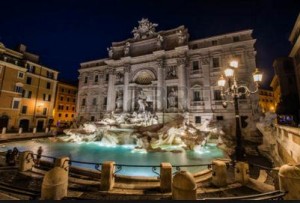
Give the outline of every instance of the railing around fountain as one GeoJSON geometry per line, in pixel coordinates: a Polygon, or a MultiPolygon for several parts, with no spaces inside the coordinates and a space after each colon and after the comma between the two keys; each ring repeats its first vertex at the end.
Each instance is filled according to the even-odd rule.
{"type": "MultiPolygon", "coordinates": [[[[151,170],[155,175],[159,177],[160,175],[160,171],[161,165],[140,165],[122,164],[116,163],[114,164],[115,168],[114,175],[118,175],[124,168],[151,168],[151,170]]],[[[94,166],[92,168],[98,171],[102,171],[101,170],[103,163],[99,162],[100,163],[82,161],[72,160],[68,160],[69,165],[70,165],[78,167],[82,167],[82,165],[90,165],[94,166]]],[[[173,175],[178,172],[182,170],[182,169],[194,167],[203,167],[209,169],[211,169],[213,164],[211,163],[208,163],[204,164],[184,165],[172,165],[173,173],[173,175]]],[[[41,159],[40,160],[52,163],[54,164],[57,158],[51,156],[41,155],[41,159]]],[[[31,154],[35,157],[39,156],[37,155],[39,154],[31,154]]],[[[66,163],[61,164],[64,166],[65,164],[66,163]]],[[[228,166],[229,168],[229,164],[228,162],[228,166]]]]}

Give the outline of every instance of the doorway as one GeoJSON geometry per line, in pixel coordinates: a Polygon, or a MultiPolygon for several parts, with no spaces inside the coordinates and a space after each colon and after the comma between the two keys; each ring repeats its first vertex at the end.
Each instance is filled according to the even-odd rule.
{"type": "Polygon", "coordinates": [[[27,119],[24,119],[20,120],[20,122],[19,127],[23,129],[23,132],[28,132],[29,130],[29,120],[27,119]]]}
{"type": "Polygon", "coordinates": [[[7,128],[9,119],[9,117],[5,115],[4,115],[0,117],[0,130],[4,129],[2,128],[7,128]]]}
{"type": "Polygon", "coordinates": [[[39,132],[43,131],[44,124],[44,120],[38,120],[37,123],[37,131],[39,132]]]}

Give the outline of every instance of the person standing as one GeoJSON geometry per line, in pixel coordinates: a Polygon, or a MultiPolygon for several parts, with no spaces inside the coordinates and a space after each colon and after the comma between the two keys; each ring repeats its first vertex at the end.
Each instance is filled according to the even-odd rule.
{"type": "Polygon", "coordinates": [[[43,151],[42,147],[40,146],[38,149],[37,153],[37,157],[36,164],[38,167],[40,165],[40,161],[43,151]]]}

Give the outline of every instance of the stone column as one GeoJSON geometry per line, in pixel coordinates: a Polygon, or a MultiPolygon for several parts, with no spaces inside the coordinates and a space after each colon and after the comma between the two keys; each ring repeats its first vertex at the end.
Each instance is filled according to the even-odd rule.
{"type": "Polygon", "coordinates": [[[115,110],[115,106],[116,106],[115,102],[116,97],[115,86],[115,82],[116,78],[114,69],[112,68],[110,68],[109,71],[109,81],[108,85],[107,100],[107,111],[110,112],[115,110]]]}
{"type": "Polygon", "coordinates": [[[158,81],[157,86],[157,96],[156,94],[157,102],[157,110],[158,112],[162,112],[164,107],[165,90],[164,83],[164,74],[163,59],[158,59],[157,62],[158,71],[157,78],[158,81]]]}
{"type": "Polygon", "coordinates": [[[102,164],[101,175],[101,191],[108,191],[112,189],[113,189],[114,183],[114,166],[115,162],[109,161],[107,161],[102,164]]]}
{"type": "Polygon", "coordinates": [[[67,196],[68,188],[68,173],[62,168],[58,167],[54,167],[54,168],[47,172],[46,173],[43,179],[41,191],[41,199],[44,200],[61,200],[62,198],[67,196]]]}
{"type": "Polygon", "coordinates": [[[281,191],[284,191],[288,193],[284,196],[284,200],[299,200],[300,198],[300,169],[299,165],[297,165],[288,164],[280,167],[279,174],[279,186],[281,191]]]}
{"type": "Polygon", "coordinates": [[[181,57],[177,58],[177,67],[178,85],[178,109],[181,110],[185,111],[187,107],[187,91],[186,74],[186,64],[187,60],[185,57],[179,56],[181,57]]]}
{"type": "Polygon", "coordinates": [[[131,91],[132,95],[131,93],[131,111],[134,111],[135,105],[135,88],[132,88],[131,91]]]}
{"type": "Polygon", "coordinates": [[[66,170],[67,171],[69,171],[69,161],[70,161],[69,157],[60,157],[56,159],[55,162],[54,166],[60,167],[66,170]]]}
{"type": "Polygon", "coordinates": [[[3,127],[2,132],[2,134],[6,134],[6,127],[3,127]]]}
{"type": "Polygon", "coordinates": [[[223,161],[217,160],[213,160],[212,163],[212,184],[218,187],[222,187],[227,185],[227,172],[226,163],[223,161]]]}
{"type": "Polygon", "coordinates": [[[172,199],[175,200],[196,200],[197,198],[197,194],[196,189],[197,191],[197,185],[193,176],[190,172],[184,171],[180,171],[174,176],[172,186],[172,199]]]}
{"type": "Polygon", "coordinates": [[[165,193],[170,192],[171,192],[172,188],[172,165],[170,163],[166,163],[164,162],[160,164],[160,186],[161,192],[165,193]]]}
{"type": "Polygon", "coordinates": [[[237,162],[235,166],[235,180],[243,185],[247,184],[249,180],[249,167],[248,163],[244,162],[237,162]]]}
{"type": "Polygon", "coordinates": [[[130,103],[129,94],[129,78],[130,68],[131,68],[129,64],[127,64],[126,66],[125,64],[124,71],[124,80],[123,97],[123,112],[128,112],[129,110],[130,105],[129,101],[130,103]]]}
{"type": "Polygon", "coordinates": [[[25,152],[21,152],[20,156],[19,169],[20,172],[23,172],[31,170],[34,165],[34,161],[33,152],[31,151],[23,151],[25,152]]]}

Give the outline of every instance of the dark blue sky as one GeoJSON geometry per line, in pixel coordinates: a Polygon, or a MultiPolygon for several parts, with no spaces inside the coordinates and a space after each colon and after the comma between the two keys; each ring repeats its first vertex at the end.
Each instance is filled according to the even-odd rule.
{"type": "Polygon", "coordinates": [[[60,71],[60,78],[67,80],[76,80],[80,62],[107,57],[106,48],[114,41],[119,41],[132,37],[131,32],[133,28],[142,17],[146,17],[151,21],[159,24],[157,30],[170,29],[184,24],[188,29],[192,39],[204,38],[215,35],[247,29],[254,29],[253,37],[257,39],[256,47],[257,51],[257,66],[262,68],[265,74],[265,83],[269,83],[273,73],[272,63],[275,57],[288,55],[291,48],[288,38],[300,10],[300,0],[292,0],[275,1],[269,0],[242,0],[236,1],[230,0],[140,0],[42,0],[8,0],[1,3],[0,28],[0,41],[10,48],[15,48],[17,44],[22,43],[28,45],[28,50],[41,56],[41,63],[60,71]]]}

